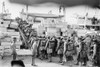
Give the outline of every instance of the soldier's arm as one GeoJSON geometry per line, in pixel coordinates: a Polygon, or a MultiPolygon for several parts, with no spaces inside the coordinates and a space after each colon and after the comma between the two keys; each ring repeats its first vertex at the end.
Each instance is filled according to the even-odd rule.
{"type": "Polygon", "coordinates": [[[38,47],[39,49],[41,42],[41,41],[39,39],[38,47]]]}
{"type": "Polygon", "coordinates": [[[63,51],[64,55],[66,51],[66,46],[67,42],[65,42],[64,45],[64,53],[63,51]]]}
{"type": "Polygon", "coordinates": [[[37,46],[38,48],[39,46],[40,41],[38,39],[37,46]]]}
{"type": "Polygon", "coordinates": [[[31,50],[33,49],[34,41],[33,44],[31,40],[31,42],[31,50]]]}
{"type": "Polygon", "coordinates": [[[97,47],[95,43],[93,53],[93,59],[96,54],[96,47],[97,47]]]}
{"type": "Polygon", "coordinates": [[[32,46],[34,42],[32,38],[30,41],[31,46],[32,46]]]}
{"type": "Polygon", "coordinates": [[[47,48],[49,41],[49,39],[46,44],[45,49],[47,48]]]}
{"type": "Polygon", "coordinates": [[[13,43],[11,42],[10,48],[12,49],[13,43]]]}
{"type": "Polygon", "coordinates": [[[57,51],[60,45],[60,41],[58,41],[56,51],[57,51]]]}

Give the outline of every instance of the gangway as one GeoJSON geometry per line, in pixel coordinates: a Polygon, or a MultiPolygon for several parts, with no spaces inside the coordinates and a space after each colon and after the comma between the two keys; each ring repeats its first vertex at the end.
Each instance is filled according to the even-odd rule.
{"type": "Polygon", "coordinates": [[[28,47],[27,40],[26,36],[25,35],[20,28],[19,26],[18,28],[19,32],[24,42],[26,47],[28,47]]]}

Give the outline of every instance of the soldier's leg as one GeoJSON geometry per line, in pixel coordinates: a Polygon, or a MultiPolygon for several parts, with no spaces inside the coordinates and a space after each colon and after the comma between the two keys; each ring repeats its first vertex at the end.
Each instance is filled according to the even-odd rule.
{"type": "Polygon", "coordinates": [[[97,66],[100,67],[100,57],[99,59],[100,55],[100,53],[97,58],[97,66]]]}
{"type": "Polygon", "coordinates": [[[61,61],[63,61],[63,54],[61,54],[61,61]]]}
{"type": "Polygon", "coordinates": [[[67,55],[63,54],[62,61],[61,65],[64,65],[67,60],[66,56],[67,55]]]}
{"type": "Polygon", "coordinates": [[[16,60],[16,55],[17,57],[16,53],[13,53],[12,56],[13,56],[13,60],[16,60]]]}
{"type": "Polygon", "coordinates": [[[45,59],[45,54],[46,54],[44,49],[43,52],[43,59],[45,59]]]}
{"type": "Polygon", "coordinates": [[[41,49],[39,58],[42,60],[43,60],[43,54],[41,49]]]}
{"type": "Polygon", "coordinates": [[[89,60],[88,57],[87,53],[84,59],[84,65],[87,65],[87,61],[89,60]]]}
{"type": "Polygon", "coordinates": [[[52,54],[50,52],[48,55],[49,62],[52,62],[52,54]]]}
{"type": "Polygon", "coordinates": [[[78,53],[77,58],[76,65],[79,65],[80,55],[80,53],[78,53]]]}
{"type": "Polygon", "coordinates": [[[41,53],[39,59],[42,59],[42,56],[41,53]]]}
{"type": "Polygon", "coordinates": [[[35,61],[35,55],[32,55],[32,66],[36,66],[35,61]]]}
{"type": "Polygon", "coordinates": [[[39,49],[38,47],[37,49],[37,57],[39,57],[40,56],[39,49]]]}
{"type": "Polygon", "coordinates": [[[14,54],[13,56],[13,60],[17,59],[16,58],[14,54]]]}
{"type": "Polygon", "coordinates": [[[48,55],[46,49],[45,52],[45,59],[49,58],[46,56],[48,55]]]}
{"type": "Polygon", "coordinates": [[[43,60],[44,53],[42,49],[41,54],[41,60],[43,60]]]}
{"type": "Polygon", "coordinates": [[[32,56],[32,65],[36,64],[35,63],[35,58],[36,57],[32,56]]]}
{"type": "Polygon", "coordinates": [[[63,59],[63,54],[59,54],[59,60],[60,58],[59,63],[62,63],[63,59]]]}
{"type": "Polygon", "coordinates": [[[59,59],[59,63],[61,63],[61,55],[60,54],[58,55],[60,60],[59,59]]]}
{"type": "Polygon", "coordinates": [[[86,58],[84,58],[83,61],[83,66],[86,66],[87,62],[86,58]]]}
{"type": "Polygon", "coordinates": [[[41,57],[41,51],[39,49],[39,60],[41,57]]]}
{"type": "Polygon", "coordinates": [[[43,49],[41,52],[41,60],[43,60],[45,58],[45,54],[43,49]]]}

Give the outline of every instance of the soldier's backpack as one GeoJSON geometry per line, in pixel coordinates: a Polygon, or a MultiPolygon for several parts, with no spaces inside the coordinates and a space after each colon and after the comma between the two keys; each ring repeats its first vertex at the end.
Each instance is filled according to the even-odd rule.
{"type": "Polygon", "coordinates": [[[58,54],[63,54],[64,46],[64,42],[62,41],[61,40],[58,52],[58,54]]]}
{"type": "Polygon", "coordinates": [[[41,41],[41,46],[45,46],[46,45],[46,41],[44,40],[41,41]]]}
{"type": "Polygon", "coordinates": [[[72,44],[71,42],[67,44],[67,51],[75,50],[74,49],[74,47],[73,42],[72,44]]]}
{"type": "Polygon", "coordinates": [[[46,41],[45,40],[41,40],[40,46],[40,50],[44,50],[45,49],[46,41]]]}
{"type": "Polygon", "coordinates": [[[50,40],[49,43],[49,48],[54,48],[55,44],[55,41],[54,40],[50,40]]]}

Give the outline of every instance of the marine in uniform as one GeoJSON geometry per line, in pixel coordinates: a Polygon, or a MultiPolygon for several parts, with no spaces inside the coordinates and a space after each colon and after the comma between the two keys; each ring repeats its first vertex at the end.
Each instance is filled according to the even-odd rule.
{"type": "Polygon", "coordinates": [[[67,62],[69,60],[73,60],[73,54],[75,50],[74,49],[74,45],[72,41],[70,40],[68,40],[68,43],[66,45],[66,52],[67,62]]]}
{"type": "Polygon", "coordinates": [[[97,63],[97,57],[96,53],[97,45],[94,39],[91,43],[89,55],[91,57],[90,60],[91,61],[92,61],[94,67],[97,63]]]}
{"type": "Polygon", "coordinates": [[[88,54],[87,49],[87,47],[84,41],[84,39],[81,43],[81,51],[79,52],[78,59],[77,59],[79,63],[80,61],[82,65],[85,66],[87,65],[88,57],[87,52],[88,54]]]}
{"type": "Polygon", "coordinates": [[[78,40],[75,46],[77,51],[77,56],[76,61],[77,61],[76,65],[79,65],[79,59],[78,61],[80,50],[81,52],[81,41],[79,37],[78,40]]]}
{"type": "Polygon", "coordinates": [[[58,56],[59,54],[60,61],[58,62],[62,63],[63,59],[63,57],[64,45],[63,39],[59,38],[58,37],[58,42],[57,49],[56,49],[58,56]]]}
{"type": "Polygon", "coordinates": [[[46,41],[43,37],[43,40],[42,38],[39,46],[39,50],[40,58],[41,60],[46,59],[46,52],[45,48],[46,44],[46,41]]]}
{"type": "Polygon", "coordinates": [[[47,44],[46,42],[46,47],[48,56],[49,62],[52,62],[52,58],[53,50],[55,45],[55,41],[51,39],[48,39],[47,44]]]}
{"type": "Polygon", "coordinates": [[[64,47],[63,56],[63,60],[62,64],[63,66],[65,62],[71,60],[73,60],[73,54],[75,50],[74,49],[74,45],[72,41],[71,42],[70,37],[68,37],[64,39],[64,47]]]}

